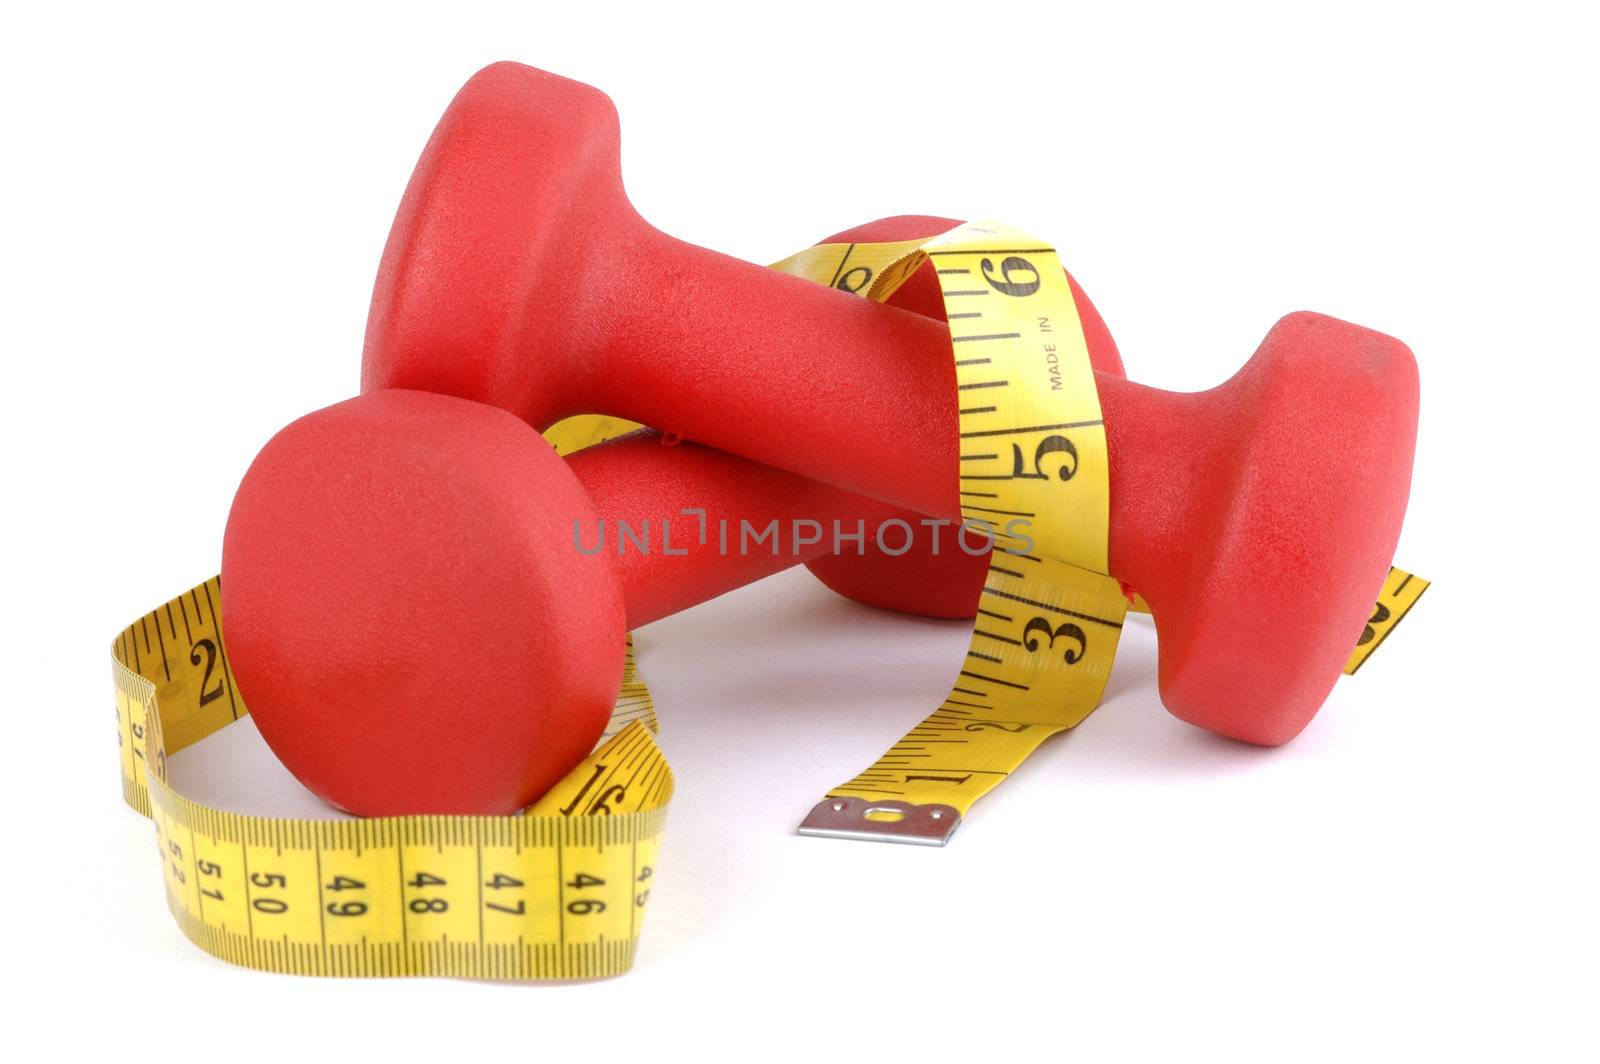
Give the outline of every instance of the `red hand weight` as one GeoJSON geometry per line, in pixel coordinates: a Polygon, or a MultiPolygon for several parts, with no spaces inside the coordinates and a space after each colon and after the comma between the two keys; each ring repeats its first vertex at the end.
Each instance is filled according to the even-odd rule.
{"type": "Polygon", "coordinates": [[[512,812],[541,794],[594,746],[618,691],[625,631],[832,549],[831,520],[874,527],[899,511],[890,505],[691,443],[664,447],[654,433],[638,433],[561,459],[532,428],[496,408],[435,394],[390,389],[309,414],[282,430],[258,455],[237,492],[224,541],[223,617],[234,673],[263,737],[298,780],[332,804],[363,815],[512,812]],[[745,521],[758,530],[776,520],[779,535],[750,549],[723,548],[717,529],[745,521]],[[648,549],[621,536],[621,523],[651,538],[648,549]],[[685,506],[701,509],[709,534],[702,539],[685,506]],[[791,533],[801,518],[824,528],[810,543],[812,529],[791,533]]]}
{"type": "MultiPolygon", "coordinates": [[[[960,452],[948,329],[922,316],[864,301],[677,241],[648,226],[629,205],[619,178],[617,117],[608,99],[594,89],[513,63],[480,71],[457,95],[423,153],[398,213],[375,288],[363,369],[363,388],[411,387],[477,399],[514,412],[537,427],[580,411],[616,414],[933,515],[956,518],[960,452]]],[[[1326,696],[1363,625],[1393,552],[1408,492],[1417,403],[1416,367],[1407,348],[1392,338],[1326,317],[1298,313],[1278,323],[1240,374],[1209,392],[1179,396],[1099,375],[1111,464],[1111,569],[1150,601],[1160,636],[1162,700],[1182,719],[1252,742],[1280,744],[1303,728],[1326,696]]]]}

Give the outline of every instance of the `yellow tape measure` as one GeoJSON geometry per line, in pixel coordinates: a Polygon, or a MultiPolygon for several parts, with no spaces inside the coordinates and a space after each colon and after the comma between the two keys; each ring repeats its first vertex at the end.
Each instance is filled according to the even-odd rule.
{"type": "Polygon", "coordinates": [[[943,845],[972,805],[1026,759],[1046,738],[1075,725],[1094,709],[1108,679],[1128,602],[1118,582],[1108,575],[1109,476],[1103,425],[1086,341],[1066,276],[1054,250],[1027,234],[995,223],[968,224],[928,241],[881,245],[822,245],[799,254],[775,267],[884,301],[929,258],[933,260],[950,324],[958,386],[962,511],[965,522],[989,532],[996,543],[966,660],[945,702],[866,769],[830,792],[802,822],[801,834],[943,845]]]}
{"type": "Polygon", "coordinates": [[[1367,661],[1421,597],[1430,585],[1428,581],[1395,567],[1391,567],[1375,609],[1343,670],[1346,675],[1352,675],[1367,661]]]}
{"type": "MultiPolygon", "coordinates": [[[[247,714],[227,663],[213,578],[125,628],[112,647],[124,798],[154,821],[169,906],[184,934],[211,954],[238,964],[272,971],[328,975],[444,975],[504,979],[571,979],[619,974],[631,966],[674,782],[653,735],[658,723],[629,642],[622,689],[604,737],[596,751],[521,816],[419,816],[357,820],[288,820],[212,810],[175,792],[167,781],[167,758],[247,714]]],[[[1054,251],[1015,229],[991,224],[963,226],[931,241],[817,246],[774,267],[883,301],[927,259],[934,259],[950,316],[960,399],[962,503],[966,521],[992,533],[997,543],[969,650],[949,698],[869,768],[828,794],[800,827],[807,834],[943,844],[969,808],[1050,736],[1074,726],[1094,709],[1106,683],[1128,601],[1106,570],[1109,474],[1097,396],[1077,309],[1054,251]]],[[[1395,569],[1346,672],[1358,669],[1418,599],[1427,583],[1395,569]]],[[[588,415],[567,420],[545,434],[563,454],[633,430],[635,423],[588,415]]]]}

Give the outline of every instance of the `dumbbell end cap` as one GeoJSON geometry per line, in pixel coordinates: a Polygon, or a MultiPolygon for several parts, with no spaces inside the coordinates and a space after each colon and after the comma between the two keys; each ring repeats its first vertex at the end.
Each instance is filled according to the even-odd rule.
{"type": "Polygon", "coordinates": [[[535,431],[506,412],[462,400],[417,392],[391,391],[367,394],[301,418],[269,440],[242,480],[229,517],[223,549],[222,617],[228,663],[264,739],[292,774],[327,802],[359,815],[510,813],[529,804],[590,752],[605,726],[620,685],[625,633],[622,595],[607,559],[575,550],[573,521],[596,528],[593,507],[567,466],[535,431]]]}
{"type": "Polygon", "coordinates": [[[645,226],[628,202],[621,183],[619,122],[612,100],[593,87],[513,62],[498,62],[479,71],[460,89],[431,135],[404,193],[380,263],[367,325],[362,366],[362,391],[402,387],[458,396],[510,409],[542,429],[567,412],[592,361],[575,341],[592,291],[579,267],[587,255],[618,243],[618,233],[645,226]],[[559,373],[548,364],[557,358],[568,363],[559,373]]]}
{"type": "Polygon", "coordinates": [[[1152,600],[1161,642],[1160,687],[1164,705],[1183,720],[1243,741],[1274,747],[1303,731],[1328,696],[1365,625],[1393,558],[1409,493],[1418,413],[1418,376],[1411,350],[1392,337],[1320,314],[1300,312],[1281,319],[1240,374],[1217,391],[1236,415],[1220,414],[1228,460],[1200,464],[1196,476],[1213,482],[1197,495],[1217,503],[1190,515],[1181,548],[1193,569],[1176,587],[1185,604],[1152,600]]]}

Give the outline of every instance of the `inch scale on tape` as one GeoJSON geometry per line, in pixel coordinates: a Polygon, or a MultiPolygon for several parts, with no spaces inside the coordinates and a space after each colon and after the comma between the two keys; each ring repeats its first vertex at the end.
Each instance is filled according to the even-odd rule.
{"type": "Polygon", "coordinates": [[[950,319],[958,402],[963,521],[988,532],[996,542],[965,663],[944,702],[873,764],[827,794],[798,827],[801,834],[939,845],[946,843],[971,805],[1006,777],[1047,738],[1080,722],[1097,705],[1108,678],[1128,603],[1120,584],[1108,575],[1109,477],[1104,430],[1085,337],[1066,275],[1053,249],[1022,232],[989,222],[964,225],[930,241],[909,241],[865,256],[860,246],[820,246],[779,266],[817,277],[835,259],[834,275],[862,278],[856,294],[883,301],[931,258],[950,319]]]}
{"type": "MultiPolygon", "coordinates": [[[[867,298],[885,300],[925,262],[933,259],[950,321],[960,400],[962,510],[968,523],[989,528],[997,541],[965,664],[947,700],[863,771],[827,793],[799,826],[800,834],[943,846],[974,802],[1006,778],[1049,737],[1074,727],[1094,710],[1105,684],[1126,611],[1149,612],[1105,574],[1109,525],[1104,440],[1092,370],[1074,301],[1053,248],[1008,226],[989,223],[963,226],[931,241],[817,245],[773,266],[867,298]],[[1030,539],[1018,542],[1007,521],[1028,520],[1030,539]],[[1062,484],[1087,485],[1074,499],[1059,491],[1062,484]]],[[[1344,672],[1354,673],[1418,599],[1428,582],[1392,568],[1380,601],[1344,672]]]]}
{"type": "Polygon", "coordinates": [[[1343,671],[1347,675],[1354,675],[1372,655],[1417,602],[1430,585],[1428,581],[1395,567],[1391,567],[1375,609],[1343,671]]]}

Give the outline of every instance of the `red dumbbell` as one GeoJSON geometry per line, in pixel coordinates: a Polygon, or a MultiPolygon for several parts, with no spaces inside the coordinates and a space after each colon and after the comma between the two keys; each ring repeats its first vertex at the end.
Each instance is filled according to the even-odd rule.
{"type": "MultiPolygon", "coordinates": [[[[578,412],[612,413],[933,515],[956,519],[959,444],[948,330],[922,316],[879,306],[678,241],[652,228],[631,208],[619,181],[617,117],[608,98],[592,88],[512,63],[481,71],[460,91],[433,134],[407,189],[381,265],[367,334],[363,388],[409,387],[473,398],[510,410],[537,427],[578,412]]],[[[1149,601],[1157,621],[1162,701],[1184,720],[1254,743],[1281,744],[1305,727],[1330,690],[1381,586],[1403,518],[1416,428],[1417,382],[1411,353],[1395,339],[1326,317],[1299,313],[1281,321],[1238,375],[1208,393],[1178,395],[1098,376],[1111,460],[1110,568],[1149,601]]]]}
{"type": "Polygon", "coordinates": [[[695,444],[663,446],[658,435],[644,431],[561,459],[530,426],[493,407],[430,393],[391,390],[368,394],[303,417],[276,435],[253,462],[236,495],[223,544],[222,612],[231,664],[262,735],[288,769],[318,796],[356,814],[507,813],[528,805],[593,748],[618,693],[626,631],[832,549],[835,520],[844,536],[901,514],[894,506],[695,444]]]}

